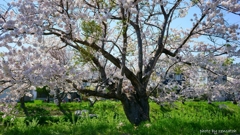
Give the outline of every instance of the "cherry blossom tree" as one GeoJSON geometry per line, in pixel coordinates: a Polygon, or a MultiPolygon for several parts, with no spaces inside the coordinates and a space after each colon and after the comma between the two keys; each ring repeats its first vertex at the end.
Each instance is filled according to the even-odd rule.
{"type": "MultiPolygon", "coordinates": [[[[202,63],[202,60],[198,62],[199,56],[191,58],[195,60],[194,65],[189,66],[189,64],[181,61],[174,61],[167,64],[163,62],[161,64],[168,68],[164,75],[165,84],[160,81],[157,88],[162,90],[165,94],[164,96],[160,96],[152,99],[160,103],[161,103],[167,100],[173,101],[177,98],[181,97],[188,98],[200,98],[206,96],[210,104],[212,100],[230,100],[226,97],[233,93],[236,97],[239,93],[239,67],[231,62],[233,59],[228,58],[224,56],[225,57],[212,57],[207,58],[209,68],[206,68],[206,63],[202,63]],[[176,67],[181,69],[180,71],[182,79],[178,80],[175,78],[177,74],[176,71],[176,67]],[[166,73],[170,73],[174,73],[172,78],[167,78],[166,73]]],[[[229,99],[232,100],[234,99],[229,99]]]]}
{"type": "Polygon", "coordinates": [[[72,57],[71,50],[67,50],[67,48],[60,48],[57,46],[61,45],[61,42],[57,41],[52,38],[45,38],[45,42],[49,43],[46,45],[43,43],[41,47],[42,48],[34,47],[37,46],[36,41],[32,40],[25,39],[24,43],[25,45],[20,48],[16,47],[12,47],[8,52],[2,53],[1,66],[1,82],[2,86],[1,88],[1,92],[8,91],[8,96],[0,100],[6,103],[7,102],[12,102],[11,106],[15,105],[17,100],[20,99],[22,108],[24,108],[26,115],[27,111],[24,105],[24,96],[31,96],[30,91],[35,89],[35,87],[46,87],[51,90],[49,94],[57,96],[58,97],[59,102],[59,106],[62,100],[63,96],[67,96],[72,89],[68,85],[70,84],[64,82],[62,79],[63,76],[74,77],[76,75],[76,71],[73,70],[74,66],[76,69],[76,66],[71,65],[71,61],[72,57]],[[30,46],[30,44],[34,44],[34,46],[30,46]]]}
{"type": "MultiPolygon", "coordinates": [[[[148,88],[158,84],[153,80],[161,81],[158,79],[153,79],[153,73],[159,68],[157,63],[170,59],[172,63],[180,63],[189,66],[192,70],[188,70],[194,79],[198,72],[197,67],[216,75],[222,74],[223,68],[219,67],[211,59],[221,55],[229,57],[239,57],[239,46],[238,37],[239,28],[238,24],[232,24],[227,20],[226,16],[230,14],[239,17],[240,13],[240,5],[238,0],[224,0],[220,1],[214,0],[173,0],[169,1],[165,0],[151,0],[147,1],[135,0],[100,0],[19,0],[8,3],[9,8],[4,11],[1,10],[0,23],[0,47],[8,48],[9,52],[4,54],[2,61],[0,74],[2,79],[3,89],[12,87],[11,96],[14,101],[19,98],[19,93],[26,93],[27,86],[43,86],[48,85],[52,91],[57,86],[65,87],[69,89],[73,88],[80,93],[106,98],[108,99],[113,98],[121,101],[126,115],[129,121],[133,124],[138,125],[144,121],[150,121],[149,112],[149,105],[148,101],[149,97],[148,88]],[[59,59],[55,59],[50,53],[45,51],[52,46],[44,41],[47,37],[52,37],[60,42],[58,49],[68,47],[74,49],[85,58],[85,64],[79,63],[78,67],[74,62],[66,65],[62,65],[59,59]],[[83,81],[96,83],[94,90],[85,89],[80,86],[83,81]],[[187,28],[175,27],[177,22],[187,23],[191,25],[187,28]],[[31,44],[26,44],[30,47],[25,47],[27,38],[29,40],[37,40],[37,43],[31,44]],[[211,42],[204,42],[199,39],[209,37],[211,42]],[[29,59],[26,66],[21,58],[25,60],[29,59]],[[19,80],[13,85],[13,79],[19,80]],[[13,72],[22,72],[17,74],[13,72]],[[194,13],[190,12],[194,9],[194,13]]],[[[173,66],[166,67],[160,64],[165,70],[173,66]]]]}

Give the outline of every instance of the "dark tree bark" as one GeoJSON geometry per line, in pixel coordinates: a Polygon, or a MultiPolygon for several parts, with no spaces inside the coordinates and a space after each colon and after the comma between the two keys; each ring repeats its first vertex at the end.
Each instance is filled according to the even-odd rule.
{"type": "Polygon", "coordinates": [[[137,126],[141,123],[146,121],[150,121],[149,112],[150,109],[148,100],[148,96],[147,96],[145,87],[139,87],[139,85],[135,84],[133,90],[129,92],[122,91],[120,94],[116,92],[117,90],[116,85],[114,84],[110,85],[113,87],[108,87],[111,92],[107,93],[103,93],[98,91],[94,91],[85,89],[78,89],[76,84],[75,84],[70,80],[65,80],[69,83],[72,83],[74,88],[78,90],[79,93],[86,94],[88,95],[102,97],[108,99],[115,99],[120,100],[123,106],[124,111],[126,116],[130,123],[137,126]]]}
{"type": "Polygon", "coordinates": [[[20,98],[20,105],[23,110],[25,115],[28,116],[29,116],[29,114],[27,108],[26,109],[24,98],[26,96],[24,96],[20,98]]]}
{"type": "Polygon", "coordinates": [[[61,107],[62,100],[61,95],[63,94],[60,94],[60,91],[58,87],[56,87],[55,90],[54,100],[58,99],[57,100],[57,102],[55,104],[59,107],[61,107]]]}
{"type": "Polygon", "coordinates": [[[135,125],[137,126],[141,123],[145,121],[150,121],[149,112],[149,107],[148,98],[145,97],[141,98],[137,97],[137,95],[135,94],[125,94],[121,100],[125,114],[130,122],[135,125]]]}
{"type": "Polygon", "coordinates": [[[50,101],[50,97],[48,93],[47,99],[47,103],[51,102],[50,101]]]}

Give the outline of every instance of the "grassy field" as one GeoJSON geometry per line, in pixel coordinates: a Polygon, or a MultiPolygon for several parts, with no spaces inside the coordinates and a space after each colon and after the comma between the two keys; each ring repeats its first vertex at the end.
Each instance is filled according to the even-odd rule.
{"type": "Polygon", "coordinates": [[[7,135],[109,135],[153,135],[188,135],[211,134],[229,134],[231,135],[240,134],[240,107],[229,102],[215,102],[211,105],[201,101],[197,102],[189,101],[184,104],[177,102],[173,104],[167,104],[161,107],[153,102],[150,102],[151,110],[151,122],[144,123],[137,127],[134,126],[129,123],[125,116],[120,102],[112,101],[101,101],[96,103],[93,107],[89,107],[88,102],[62,104],[62,108],[59,108],[52,103],[27,103],[26,105],[29,111],[30,117],[26,118],[20,108],[20,111],[16,119],[12,120],[10,119],[12,118],[0,119],[2,124],[0,134],[7,135]],[[87,109],[92,114],[97,114],[98,118],[80,117],[76,117],[73,111],[87,109]]]}

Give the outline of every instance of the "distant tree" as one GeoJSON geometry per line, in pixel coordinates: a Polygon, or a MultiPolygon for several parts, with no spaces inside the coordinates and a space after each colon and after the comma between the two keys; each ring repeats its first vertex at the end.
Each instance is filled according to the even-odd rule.
{"type": "Polygon", "coordinates": [[[46,87],[48,86],[44,86],[40,88],[41,87],[38,87],[36,88],[37,94],[45,94],[43,95],[47,96],[46,102],[49,103],[50,101],[50,90],[46,87]]]}

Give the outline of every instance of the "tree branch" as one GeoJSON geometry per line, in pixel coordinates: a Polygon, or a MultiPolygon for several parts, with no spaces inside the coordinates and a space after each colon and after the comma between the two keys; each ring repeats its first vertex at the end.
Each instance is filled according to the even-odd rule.
{"type": "MultiPolygon", "coordinates": [[[[216,75],[220,75],[215,72],[209,69],[204,66],[199,66],[198,64],[199,67],[212,73],[216,75]]],[[[181,63],[191,66],[193,65],[193,64],[189,62],[185,62],[181,61],[181,63]]]]}
{"type": "Polygon", "coordinates": [[[73,89],[74,88],[80,93],[93,96],[101,97],[109,99],[114,98],[115,99],[119,99],[114,92],[106,93],[96,91],[85,89],[79,89],[75,83],[70,80],[66,80],[66,82],[71,83],[73,85],[73,89]]]}

